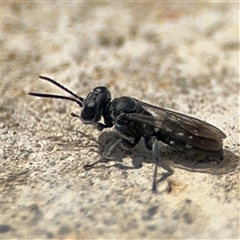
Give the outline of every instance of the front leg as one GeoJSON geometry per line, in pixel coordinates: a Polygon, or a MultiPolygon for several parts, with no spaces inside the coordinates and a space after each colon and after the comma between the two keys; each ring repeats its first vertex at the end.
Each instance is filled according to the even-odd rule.
{"type": "MultiPolygon", "coordinates": [[[[90,124],[95,124],[96,128],[100,131],[101,131],[106,128],[110,128],[114,125],[112,123],[108,124],[98,123],[93,122],[93,123],[90,124]]],[[[81,117],[81,116],[78,115],[72,112],[71,115],[73,117],[79,118],[83,123],[84,123],[84,122],[81,117]]]]}
{"type": "Polygon", "coordinates": [[[106,128],[110,128],[114,125],[110,124],[108,125],[106,124],[100,123],[96,123],[95,125],[98,130],[101,131],[106,128]]]}

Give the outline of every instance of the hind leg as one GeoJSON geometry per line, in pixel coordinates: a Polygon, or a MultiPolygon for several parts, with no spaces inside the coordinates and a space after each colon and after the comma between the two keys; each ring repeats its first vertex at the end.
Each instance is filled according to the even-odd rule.
{"type": "MultiPolygon", "coordinates": [[[[152,137],[147,137],[145,138],[145,142],[146,148],[152,151],[153,157],[153,161],[155,164],[153,179],[152,189],[153,193],[156,193],[157,189],[157,176],[158,168],[160,161],[160,152],[159,145],[158,141],[155,136],[150,136],[152,137]]],[[[163,173],[161,179],[158,181],[161,181],[173,174],[173,170],[167,165],[162,162],[161,162],[160,166],[167,171],[167,173],[163,173]]]]}

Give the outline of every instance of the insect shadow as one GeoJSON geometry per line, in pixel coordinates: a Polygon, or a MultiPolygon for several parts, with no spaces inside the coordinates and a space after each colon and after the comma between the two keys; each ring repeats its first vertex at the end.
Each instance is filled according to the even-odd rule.
{"type": "MultiPolygon", "coordinates": [[[[235,170],[239,162],[239,156],[230,151],[226,149],[223,150],[224,158],[223,160],[217,159],[212,160],[190,156],[183,152],[181,152],[159,142],[160,146],[160,157],[159,166],[164,169],[168,169],[168,172],[162,174],[161,178],[157,182],[164,180],[173,174],[173,171],[171,167],[178,168],[193,172],[208,173],[206,174],[219,175],[225,174],[235,170]]],[[[133,169],[137,169],[142,167],[143,163],[148,163],[155,164],[155,163],[152,157],[152,152],[145,148],[143,141],[139,141],[141,142],[132,150],[126,150],[120,147],[116,148],[109,157],[107,157],[104,161],[100,161],[104,164],[94,166],[94,168],[103,167],[107,168],[116,167],[120,169],[126,170],[133,169]],[[132,161],[132,166],[128,166],[123,164],[124,158],[130,157],[132,161]],[[108,166],[103,163],[110,162],[115,161],[115,165],[108,166]]],[[[98,140],[98,145],[99,155],[102,157],[106,156],[113,144],[120,138],[117,132],[109,131],[107,132],[103,132],[99,135],[98,140]]]]}

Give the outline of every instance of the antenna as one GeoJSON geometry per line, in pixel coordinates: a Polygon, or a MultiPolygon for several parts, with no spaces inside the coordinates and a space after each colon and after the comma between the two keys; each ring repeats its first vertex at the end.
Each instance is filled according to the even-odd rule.
{"type": "Polygon", "coordinates": [[[54,80],[50,78],[43,76],[39,76],[40,79],[45,80],[49,82],[50,82],[63,90],[71,95],[75,97],[76,98],[73,98],[65,96],[50,94],[38,93],[30,92],[29,95],[38,97],[53,98],[69,100],[75,102],[81,107],[82,107],[82,103],[84,99],[85,98],[80,97],[62,85],[54,80]]]}

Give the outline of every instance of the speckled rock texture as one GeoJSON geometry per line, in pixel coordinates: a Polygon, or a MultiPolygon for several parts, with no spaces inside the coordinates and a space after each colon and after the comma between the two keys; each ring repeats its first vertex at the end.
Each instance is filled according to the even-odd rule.
{"type": "MultiPolygon", "coordinates": [[[[2,45],[1,106],[0,110],[1,118],[1,225],[0,229],[1,239],[239,239],[239,61],[239,2],[233,2],[105,2],[100,3],[80,2],[29,1],[31,2],[2,2],[2,45]],[[56,80],[83,98],[96,86],[105,86],[109,88],[113,97],[131,96],[149,103],[196,117],[206,121],[220,128],[227,136],[224,142],[224,161],[198,162],[193,158],[177,153],[160,142],[160,164],[166,164],[172,168],[175,173],[163,181],[158,182],[156,195],[151,192],[154,166],[151,152],[146,149],[142,140],[134,151],[128,152],[119,147],[111,156],[112,161],[100,164],[88,171],[83,170],[84,165],[95,161],[106,154],[108,150],[119,137],[112,129],[99,132],[94,126],[82,124],[79,120],[70,116],[71,112],[80,113],[81,109],[75,103],[63,100],[34,98],[28,95],[30,91],[68,95],[55,86],[38,78],[39,74],[48,76],[56,80]]],[[[166,171],[159,167],[158,181],[166,171]]]]}

